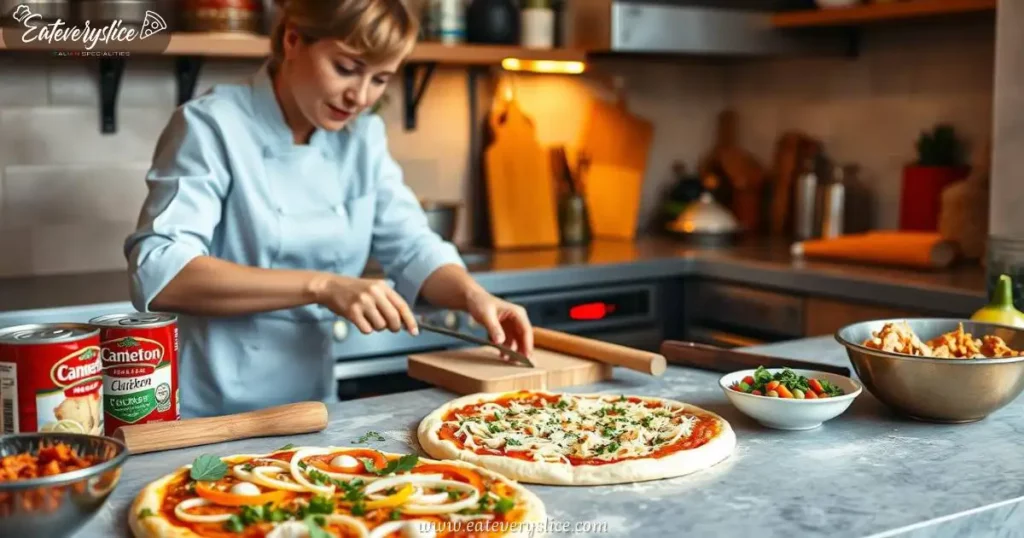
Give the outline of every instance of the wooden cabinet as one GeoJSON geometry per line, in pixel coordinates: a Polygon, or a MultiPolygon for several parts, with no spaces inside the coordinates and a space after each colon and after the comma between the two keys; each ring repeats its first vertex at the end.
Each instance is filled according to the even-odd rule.
{"type": "Polygon", "coordinates": [[[863,321],[893,318],[922,317],[932,315],[926,312],[836,300],[818,297],[809,297],[804,300],[804,332],[807,337],[830,335],[843,326],[863,321]]]}

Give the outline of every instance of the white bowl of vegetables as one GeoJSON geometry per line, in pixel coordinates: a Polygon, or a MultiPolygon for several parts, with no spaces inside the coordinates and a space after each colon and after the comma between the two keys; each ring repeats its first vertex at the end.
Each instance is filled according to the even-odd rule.
{"type": "Polygon", "coordinates": [[[785,430],[809,430],[819,427],[825,422],[842,414],[862,391],[862,386],[851,378],[831,373],[809,370],[782,368],[767,369],[761,366],[755,370],[746,370],[730,373],[720,378],[720,385],[730,402],[742,412],[766,427],[785,430]]]}

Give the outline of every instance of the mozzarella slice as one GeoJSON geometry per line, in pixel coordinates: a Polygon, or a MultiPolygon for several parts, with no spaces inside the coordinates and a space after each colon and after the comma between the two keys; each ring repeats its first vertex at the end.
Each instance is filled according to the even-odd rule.
{"type": "Polygon", "coordinates": [[[249,482],[240,482],[233,485],[230,489],[230,493],[237,495],[250,496],[257,496],[262,493],[258,486],[249,482]]]}
{"type": "Polygon", "coordinates": [[[355,466],[359,464],[359,460],[351,456],[345,454],[334,457],[329,464],[333,467],[346,468],[350,468],[355,466]]]}

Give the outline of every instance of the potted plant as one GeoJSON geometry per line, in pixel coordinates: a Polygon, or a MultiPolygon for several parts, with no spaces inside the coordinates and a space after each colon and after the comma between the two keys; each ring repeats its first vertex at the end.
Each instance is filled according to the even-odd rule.
{"type": "Polygon", "coordinates": [[[970,173],[970,167],[965,164],[965,146],[952,126],[948,124],[938,124],[930,131],[925,131],[920,134],[916,146],[918,156],[916,162],[904,167],[902,178],[899,224],[901,230],[937,231],[941,202],[941,195],[945,187],[956,181],[963,179],[970,173]]]}

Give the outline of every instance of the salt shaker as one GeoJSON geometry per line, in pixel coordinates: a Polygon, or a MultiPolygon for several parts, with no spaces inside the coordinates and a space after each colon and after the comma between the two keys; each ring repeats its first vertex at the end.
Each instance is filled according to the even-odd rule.
{"type": "Polygon", "coordinates": [[[551,0],[526,0],[521,12],[520,37],[520,45],[525,48],[538,49],[550,49],[554,47],[555,27],[555,12],[551,4],[551,0]]]}
{"type": "Polygon", "coordinates": [[[834,238],[843,234],[844,213],[846,188],[844,178],[845,169],[841,166],[835,166],[831,182],[824,188],[822,214],[822,230],[821,237],[826,238],[834,238]]]}
{"type": "Polygon", "coordinates": [[[803,171],[796,184],[794,227],[794,234],[797,240],[805,240],[814,237],[815,232],[818,186],[818,178],[815,170],[816,166],[816,157],[812,156],[805,161],[803,171]]]}

